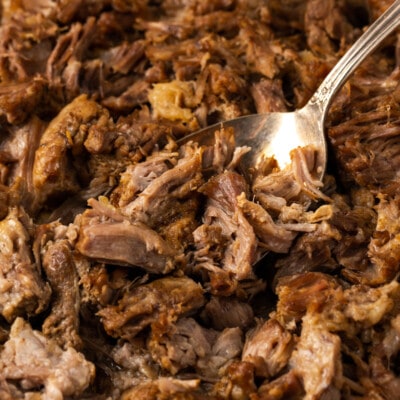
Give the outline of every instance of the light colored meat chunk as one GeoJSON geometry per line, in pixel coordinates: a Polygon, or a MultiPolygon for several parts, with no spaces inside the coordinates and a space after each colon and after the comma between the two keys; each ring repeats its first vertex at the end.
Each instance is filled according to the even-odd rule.
{"type": "Polygon", "coordinates": [[[79,238],[76,247],[80,253],[87,257],[101,261],[119,265],[137,266],[154,273],[166,273],[170,271],[174,268],[174,259],[180,254],[156,232],[143,223],[139,222],[131,223],[128,219],[124,217],[110,205],[92,199],[88,202],[93,208],[85,211],[80,220],[80,225],[79,238]]]}
{"type": "Polygon", "coordinates": [[[279,373],[286,365],[291,355],[294,343],[292,339],[292,335],[281,326],[277,320],[271,319],[261,323],[247,336],[242,355],[242,360],[252,363],[255,367],[255,371],[256,375],[268,378],[272,377],[279,373]]]}
{"type": "Polygon", "coordinates": [[[50,296],[50,286],[42,279],[40,270],[34,261],[32,251],[30,245],[30,236],[28,230],[32,228],[31,223],[27,215],[21,209],[13,208],[9,212],[6,218],[0,222],[0,313],[8,322],[12,322],[17,316],[28,315],[34,315],[43,311],[48,304],[50,296]]]}
{"type": "Polygon", "coordinates": [[[303,325],[300,339],[289,361],[290,366],[302,380],[306,394],[304,399],[308,400],[317,399],[327,392],[335,392],[338,396],[342,383],[342,366],[340,357],[341,341],[339,337],[335,334],[331,333],[319,323],[319,319],[310,313],[303,318],[303,325]]]}
{"type": "Polygon", "coordinates": [[[9,340],[6,342],[0,355],[0,374],[6,381],[19,382],[24,390],[43,394],[43,399],[50,400],[62,400],[69,396],[78,396],[87,388],[94,377],[95,371],[94,365],[86,360],[83,355],[72,348],[67,348],[64,352],[54,341],[46,339],[39,331],[32,330],[31,326],[21,318],[17,318],[11,328],[9,340]]]}

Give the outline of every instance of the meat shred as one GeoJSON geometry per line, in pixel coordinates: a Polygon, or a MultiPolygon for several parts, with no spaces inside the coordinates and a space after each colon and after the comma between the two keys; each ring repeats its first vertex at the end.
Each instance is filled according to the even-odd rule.
{"type": "Polygon", "coordinates": [[[241,159],[251,148],[236,146],[233,129],[216,129],[212,143],[198,143],[181,139],[201,128],[246,114],[301,109],[340,57],[393,0],[31,0],[3,0],[0,9],[0,399],[89,399],[109,400],[196,399],[239,400],[395,399],[400,394],[400,177],[400,33],[395,31],[356,71],[336,96],[329,110],[326,131],[330,151],[326,177],[320,182],[314,175],[315,150],[311,147],[294,149],[291,164],[280,170],[273,158],[264,159],[249,175],[240,169],[241,159]]]}

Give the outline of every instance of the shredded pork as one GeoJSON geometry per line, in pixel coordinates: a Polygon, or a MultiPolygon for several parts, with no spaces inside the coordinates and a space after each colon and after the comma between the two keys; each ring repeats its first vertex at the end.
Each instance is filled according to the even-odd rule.
{"type": "Polygon", "coordinates": [[[251,148],[236,146],[232,129],[215,129],[213,142],[179,141],[193,131],[225,120],[253,113],[294,110],[303,106],[335,63],[392,0],[33,0],[1,1],[0,42],[0,399],[54,400],[71,399],[127,400],[140,399],[292,400],[365,399],[392,400],[400,394],[400,250],[400,36],[397,30],[362,64],[334,99],[326,125],[330,159],[323,182],[315,178],[313,147],[294,149],[290,166],[280,170],[273,158],[264,159],[249,175],[240,169],[241,159],[251,148]]]}

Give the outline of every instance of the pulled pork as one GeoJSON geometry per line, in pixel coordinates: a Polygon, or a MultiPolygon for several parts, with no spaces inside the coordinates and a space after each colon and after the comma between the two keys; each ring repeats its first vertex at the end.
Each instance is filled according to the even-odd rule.
{"type": "Polygon", "coordinates": [[[245,114],[296,110],[305,104],[331,68],[368,25],[390,4],[392,0],[213,0],[69,0],[1,1],[0,55],[0,399],[208,399],[231,400],[326,399],[396,399],[400,390],[399,358],[400,354],[400,189],[400,35],[395,32],[361,65],[335,98],[325,127],[331,152],[324,182],[315,179],[313,148],[299,148],[292,152],[292,164],[280,170],[274,159],[264,159],[248,180],[240,167],[242,157],[251,149],[235,145],[235,131],[216,128],[213,142],[202,144],[182,139],[197,129],[245,114]]]}

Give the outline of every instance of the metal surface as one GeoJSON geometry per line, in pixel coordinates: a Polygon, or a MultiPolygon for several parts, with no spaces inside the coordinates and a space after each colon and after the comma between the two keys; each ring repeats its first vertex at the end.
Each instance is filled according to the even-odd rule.
{"type": "Polygon", "coordinates": [[[314,146],[317,152],[317,159],[315,173],[318,178],[322,178],[325,172],[327,157],[326,143],[324,131],[324,124],[327,111],[333,97],[351,74],[367,56],[373,52],[379,45],[400,23],[400,0],[396,0],[369,28],[354,44],[339,61],[327,76],[307,104],[303,108],[293,112],[258,114],[246,116],[213,125],[185,137],[181,142],[192,140],[204,144],[210,144],[214,139],[214,131],[226,127],[233,127],[237,146],[250,146],[252,150],[242,158],[240,167],[244,173],[257,166],[264,157],[275,157],[280,168],[285,167],[290,161],[290,153],[293,149],[310,145],[314,146]]]}

